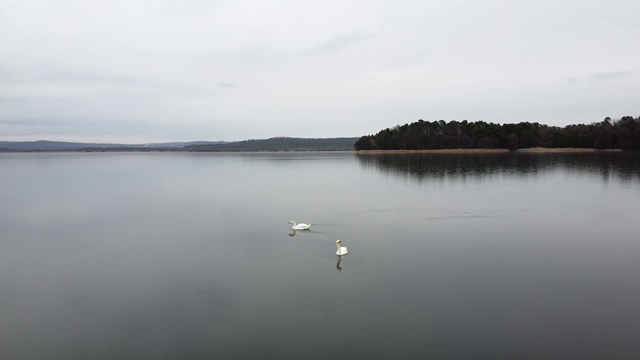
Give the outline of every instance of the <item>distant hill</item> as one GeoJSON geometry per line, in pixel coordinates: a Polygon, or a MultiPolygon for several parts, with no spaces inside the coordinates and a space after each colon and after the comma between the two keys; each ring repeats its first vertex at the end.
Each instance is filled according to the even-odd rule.
{"type": "Polygon", "coordinates": [[[186,146],[182,149],[186,151],[335,151],[354,150],[354,145],[358,138],[302,138],[280,137],[265,139],[256,139],[218,144],[194,145],[186,146]]]}
{"type": "Polygon", "coordinates": [[[47,151],[147,151],[156,149],[165,150],[181,150],[184,146],[195,145],[220,144],[225,142],[219,141],[204,141],[182,142],[161,143],[139,144],[119,144],[97,143],[87,143],[65,142],[41,140],[39,141],[28,141],[20,142],[0,141],[0,151],[9,152],[47,151]]]}
{"type": "Polygon", "coordinates": [[[235,142],[211,141],[173,142],[164,143],[130,144],[83,143],[51,141],[46,140],[18,142],[0,141],[0,152],[24,152],[47,151],[85,151],[89,152],[102,151],[204,151],[325,151],[353,150],[357,138],[326,138],[322,139],[308,138],[277,137],[268,139],[256,140],[248,140],[235,142]]]}
{"type": "Polygon", "coordinates": [[[186,146],[197,145],[207,145],[222,144],[227,143],[224,141],[193,141],[189,142],[178,142],[158,143],[154,143],[144,144],[143,147],[148,148],[182,148],[186,146]]]}
{"type": "Polygon", "coordinates": [[[81,150],[85,148],[99,148],[122,147],[127,147],[131,145],[102,144],[96,143],[85,143],[65,142],[41,140],[39,141],[28,141],[20,142],[0,141],[0,149],[7,151],[68,151],[81,150]]]}

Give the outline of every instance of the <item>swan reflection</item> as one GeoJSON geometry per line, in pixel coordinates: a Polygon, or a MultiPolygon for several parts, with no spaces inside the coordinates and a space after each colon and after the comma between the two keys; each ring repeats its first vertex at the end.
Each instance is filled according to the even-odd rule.
{"type": "Polygon", "coordinates": [[[296,235],[296,230],[293,230],[292,228],[292,233],[288,234],[291,238],[292,237],[296,235]]]}
{"type": "Polygon", "coordinates": [[[342,270],[342,268],[341,264],[343,256],[338,256],[338,260],[336,266],[337,270],[340,271],[342,270]]]}

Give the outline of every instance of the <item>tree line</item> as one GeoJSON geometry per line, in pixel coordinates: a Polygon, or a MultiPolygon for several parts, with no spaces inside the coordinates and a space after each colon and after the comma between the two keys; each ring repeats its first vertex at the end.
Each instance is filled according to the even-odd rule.
{"type": "Polygon", "coordinates": [[[355,150],[419,150],[442,149],[505,149],[514,150],[534,147],[557,148],[584,148],[607,149],[640,150],[640,117],[625,116],[617,120],[612,120],[608,117],[599,123],[570,125],[564,127],[550,126],[537,123],[522,122],[515,124],[498,124],[481,121],[472,122],[464,121],[447,121],[442,120],[430,122],[421,119],[412,123],[385,129],[374,135],[366,135],[357,140],[354,146],[355,150]]]}

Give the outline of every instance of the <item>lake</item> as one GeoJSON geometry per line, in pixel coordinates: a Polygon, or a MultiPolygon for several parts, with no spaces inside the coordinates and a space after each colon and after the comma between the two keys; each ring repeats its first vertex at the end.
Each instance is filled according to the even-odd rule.
{"type": "Polygon", "coordinates": [[[435,358],[444,359],[639,358],[640,350],[640,154],[614,153],[545,154],[430,154],[358,155],[350,152],[306,153],[50,153],[0,154],[0,352],[2,359],[348,359],[435,358]],[[292,232],[289,220],[312,223],[311,230],[292,232]],[[337,257],[335,239],[342,239],[350,254],[337,257]]]}

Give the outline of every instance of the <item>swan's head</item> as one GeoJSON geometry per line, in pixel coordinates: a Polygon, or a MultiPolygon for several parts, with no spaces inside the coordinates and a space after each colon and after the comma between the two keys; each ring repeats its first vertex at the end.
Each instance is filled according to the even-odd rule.
{"type": "Polygon", "coordinates": [[[292,220],[288,222],[290,223],[288,224],[294,224],[296,223],[292,220]]]}
{"type": "Polygon", "coordinates": [[[339,245],[343,244],[342,243],[342,241],[340,240],[336,240],[336,244],[339,245]]]}

